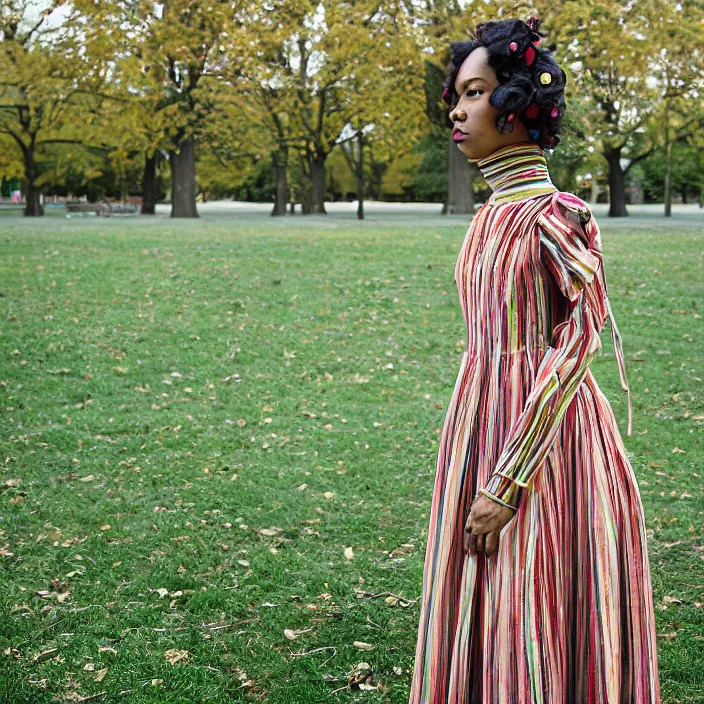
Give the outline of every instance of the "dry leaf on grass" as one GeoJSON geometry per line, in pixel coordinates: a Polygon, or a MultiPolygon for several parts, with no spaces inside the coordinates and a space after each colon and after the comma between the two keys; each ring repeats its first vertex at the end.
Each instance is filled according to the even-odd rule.
{"type": "Polygon", "coordinates": [[[268,527],[270,528],[255,529],[255,531],[261,535],[269,537],[274,537],[278,535],[283,532],[283,529],[276,527],[268,527]]]}
{"type": "Polygon", "coordinates": [[[315,629],[311,628],[297,630],[289,629],[284,629],[283,633],[285,637],[289,640],[294,640],[304,633],[310,632],[315,629]]]}
{"type": "Polygon", "coordinates": [[[359,641],[355,641],[354,640],[353,645],[359,649],[369,650],[373,649],[374,646],[365,642],[359,641]]]}
{"type": "Polygon", "coordinates": [[[172,665],[177,663],[183,660],[184,661],[188,662],[189,658],[189,652],[186,650],[170,649],[164,654],[167,661],[172,665]]]}

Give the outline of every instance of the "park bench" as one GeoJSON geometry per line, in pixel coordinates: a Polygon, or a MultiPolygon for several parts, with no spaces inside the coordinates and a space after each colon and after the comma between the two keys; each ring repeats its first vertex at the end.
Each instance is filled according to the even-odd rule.
{"type": "Polygon", "coordinates": [[[127,203],[117,203],[111,206],[111,215],[137,215],[139,212],[139,206],[134,203],[125,202],[127,203]]]}
{"type": "Polygon", "coordinates": [[[108,203],[103,202],[99,203],[66,203],[65,205],[67,212],[65,217],[70,217],[74,214],[85,216],[93,214],[97,216],[108,216],[111,212],[111,207],[108,203]]]}
{"type": "Polygon", "coordinates": [[[138,205],[133,203],[117,203],[113,205],[107,202],[99,203],[66,203],[67,212],[66,217],[71,217],[72,214],[87,215],[95,214],[97,216],[135,215],[140,211],[138,205]]]}

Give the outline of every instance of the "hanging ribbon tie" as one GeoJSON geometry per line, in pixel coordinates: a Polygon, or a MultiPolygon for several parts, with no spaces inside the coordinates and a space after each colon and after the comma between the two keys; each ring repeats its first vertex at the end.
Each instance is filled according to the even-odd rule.
{"type": "Polygon", "coordinates": [[[621,387],[627,393],[628,415],[628,420],[627,435],[631,437],[632,431],[632,410],[630,388],[628,382],[625,358],[621,336],[615,321],[609,300],[607,295],[605,299],[611,331],[613,345],[619,371],[621,387]]]}

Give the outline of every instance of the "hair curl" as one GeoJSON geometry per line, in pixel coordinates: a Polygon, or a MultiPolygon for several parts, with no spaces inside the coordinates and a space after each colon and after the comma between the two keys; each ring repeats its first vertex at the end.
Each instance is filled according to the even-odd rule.
{"type": "Polygon", "coordinates": [[[446,68],[446,79],[442,98],[453,110],[459,99],[454,87],[461,65],[470,53],[480,46],[488,50],[488,63],[494,69],[500,85],[495,88],[489,99],[490,104],[501,112],[496,119],[497,130],[502,133],[512,131],[513,125],[509,119],[512,114],[520,119],[528,129],[530,137],[543,149],[552,149],[561,141],[557,135],[560,129],[565,108],[564,91],[566,83],[566,74],[553,59],[551,51],[539,45],[543,35],[538,30],[540,20],[532,17],[526,22],[517,18],[479,23],[472,40],[451,43],[451,58],[446,68]],[[551,76],[551,83],[543,84],[539,78],[546,72],[551,76]],[[528,66],[526,54],[534,51],[534,59],[528,66]]]}

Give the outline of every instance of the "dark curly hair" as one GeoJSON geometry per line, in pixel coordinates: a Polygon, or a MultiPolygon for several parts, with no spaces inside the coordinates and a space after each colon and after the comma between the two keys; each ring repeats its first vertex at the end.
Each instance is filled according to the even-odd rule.
{"type": "Polygon", "coordinates": [[[479,23],[472,40],[451,43],[451,57],[446,69],[446,78],[442,99],[453,109],[459,99],[455,89],[455,82],[462,63],[473,50],[479,47],[486,47],[488,54],[488,63],[495,71],[500,85],[495,88],[489,99],[489,104],[501,111],[496,120],[496,126],[499,132],[504,133],[513,130],[511,120],[517,117],[526,125],[531,139],[543,149],[552,149],[561,141],[558,136],[565,108],[564,91],[566,83],[566,74],[557,64],[548,49],[539,45],[544,35],[537,31],[541,20],[532,17],[526,22],[517,18],[479,23]],[[549,73],[550,83],[543,83],[545,73],[549,73]]]}

